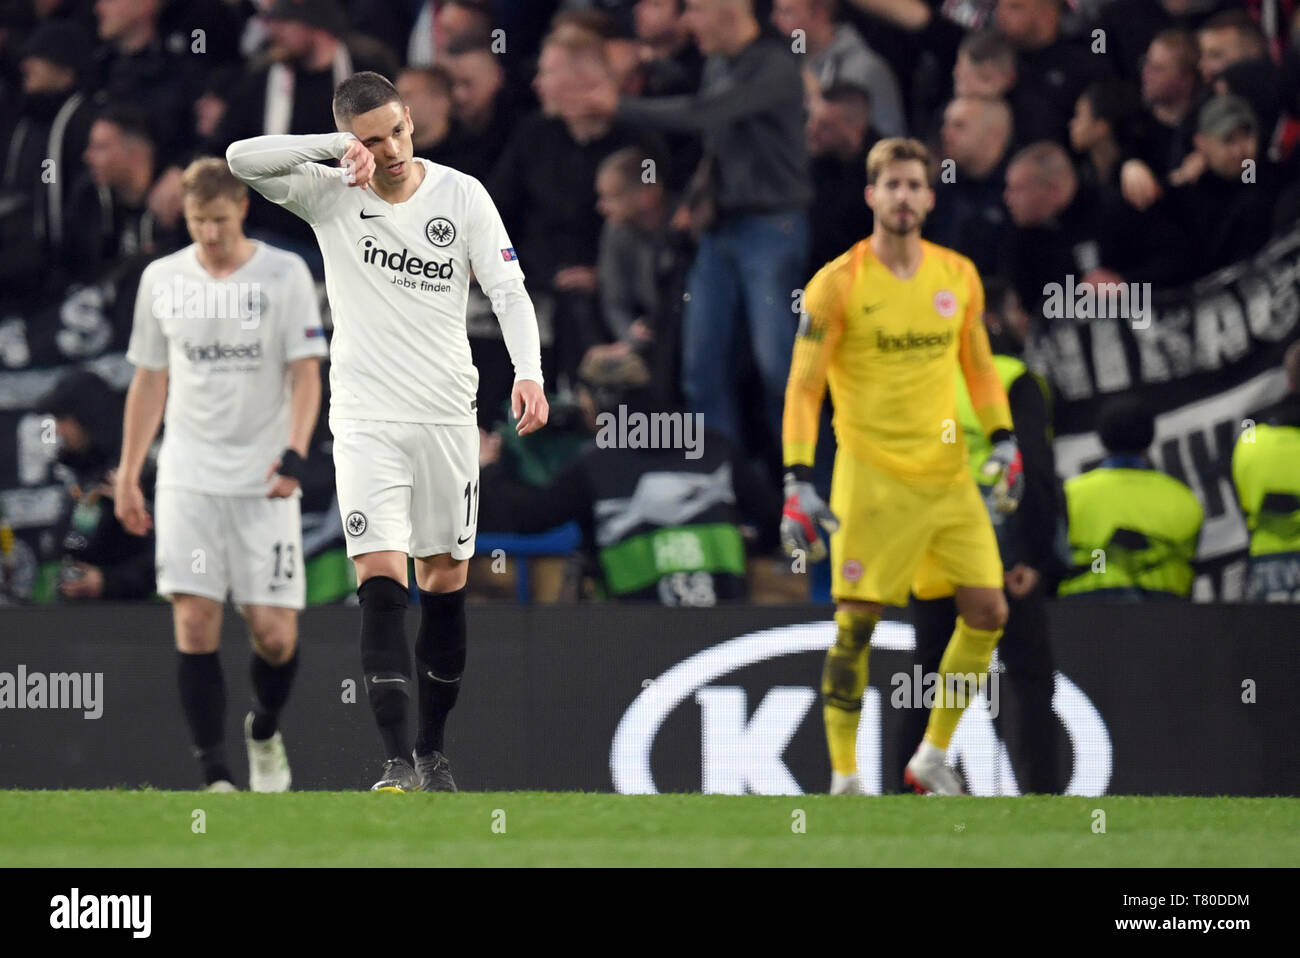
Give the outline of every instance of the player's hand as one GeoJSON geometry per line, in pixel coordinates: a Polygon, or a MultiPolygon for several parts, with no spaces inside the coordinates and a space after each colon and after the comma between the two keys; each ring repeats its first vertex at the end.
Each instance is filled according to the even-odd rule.
{"type": "Polygon", "coordinates": [[[513,418],[517,421],[516,430],[518,435],[523,436],[536,431],[546,425],[549,414],[549,406],[540,383],[529,380],[519,380],[514,385],[511,397],[511,409],[513,418]]]}
{"type": "Polygon", "coordinates": [[[128,481],[119,470],[114,490],[114,515],[129,534],[140,536],[147,535],[152,527],[152,521],[146,509],[144,497],[138,481],[128,481]]]}
{"type": "Polygon", "coordinates": [[[267,493],[267,498],[286,498],[292,496],[301,486],[300,478],[305,472],[306,460],[296,449],[289,447],[270,466],[264,478],[266,482],[274,481],[267,493]]]}
{"type": "Polygon", "coordinates": [[[274,481],[267,493],[267,498],[289,498],[301,487],[297,479],[277,474],[282,462],[278,458],[271,465],[263,481],[271,481],[274,476],[274,481]]]}
{"type": "Polygon", "coordinates": [[[811,482],[799,480],[792,472],[785,475],[785,501],[780,528],[780,539],[783,548],[790,556],[802,551],[811,562],[819,562],[827,556],[827,546],[816,529],[819,524],[829,535],[839,529],[839,521],[817,493],[811,482]]]}
{"type": "Polygon", "coordinates": [[[1018,444],[1013,435],[995,443],[992,451],[981,468],[982,484],[986,487],[991,487],[990,494],[992,506],[996,512],[1006,515],[1015,512],[1023,495],[1024,485],[1023,464],[1018,444]]]}
{"type": "Polygon", "coordinates": [[[375,171],[375,163],[373,155],[358,139],[354,138],[349,142],[347,150],[341,160],[341,167],[344,171],[343,178],[346,184],[353,187],[363,188],[369,185],[373,178],[375,171]]]}
{"type": "Polygon", "coordinates": [[[1026,597],[1037,586],[1041,579],[1038,571],[1022,563],[1018,563],[1004,574],[1005,585],[1012,598],[1020,599],[1026,597]]]}
{"type": "Polygon", "coordinates": [[[595,292],[598,285],[598,276],[595,268],[587,266],[570,266],[558,270],[553,280],[553,285],[557,291],[595,292]]]}

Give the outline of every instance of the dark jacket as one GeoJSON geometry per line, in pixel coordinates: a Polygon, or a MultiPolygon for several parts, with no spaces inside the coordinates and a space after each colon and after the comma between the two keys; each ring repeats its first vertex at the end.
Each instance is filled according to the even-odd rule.
{"type": "Polygon", "coordinates": [[[655,98],[622,98],[618,108],[618,119],[668,132],[697,132],[702,135],[704,154],[715,162],[712,194],[720,215],[781,211],[805,208],[813,198],[804,126],[806,118],[799,58],[790,52],[787,39],[763,35],[732,57],[712,56],[706,61],[700,90],[696,95],[655,98]]]}

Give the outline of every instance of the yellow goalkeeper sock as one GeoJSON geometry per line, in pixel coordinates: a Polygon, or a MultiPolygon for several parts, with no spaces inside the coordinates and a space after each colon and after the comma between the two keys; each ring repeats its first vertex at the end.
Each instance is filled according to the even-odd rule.
{"type": "Polygon", "coordinates": [[[942,683],[930,713],[924,740],[946,751],[967,704],[977,691],[981,676],[987,674],[994,648],[1002,634],[1002,630],[983,630],[971,628],[960,615],[941,661],[939,669],[942,683]]]}
{"type": "Polygon", "coordinates": [[[867,684],[870,638],[878,617],[869,613],[837,611],[834,618],[837,625],[836,641],[828,651],[823,671],[822,686],[825,725],[832,769],[836,774],[847,775],[857,771],[856,742],[863,693],[867,684]]]}

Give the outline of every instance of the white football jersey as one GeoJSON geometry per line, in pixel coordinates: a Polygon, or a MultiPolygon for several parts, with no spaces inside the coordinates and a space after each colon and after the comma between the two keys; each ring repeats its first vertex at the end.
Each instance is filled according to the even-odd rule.
{"type": "Polygon", "coordinates": [[[194,244],[148,264],[141,275],[127,359],[137,367],[168,370],[168,393],[164,417],[165,429],[158,464],[157,485],[211,494],[264,496],[269,486],[265,473],[289,444],[291,412],[287,364],[304,357],[324,357],[327,351],[314,284],[304,261],[295,254],[258,242],[254,255],[227,278],[215,279],[200,265],[194,244]]]}
{"type": "MultiPolygon", "coordinates": [[[[342,171],[309,160],[343,156],[351,137],[346,133],[315,136],[265,137],[233,144],[228,154],[233,170],[265,196],[301,217],[313,227],[323,257],[332,318],[330,418],[450,424],[474,424],[478,380],[465,327],[471,271],[488,294],[504,283],[522,283],[523,272],[499,214],[485,187],[474,177],[417,157],[413,162],[424,167],[424,178],[412,197],[394,206],[370,189],[347,186],[342,171]],[[294,163],[268,176],[250,176],[239,159],[294,163]],[[264,143],[293,144],[289,149],[259,149],[264,143]]],[[[535,319],[528,309],[532,329],[527,347],[511,349],[517,376],[542,382],[535,319]]]]}

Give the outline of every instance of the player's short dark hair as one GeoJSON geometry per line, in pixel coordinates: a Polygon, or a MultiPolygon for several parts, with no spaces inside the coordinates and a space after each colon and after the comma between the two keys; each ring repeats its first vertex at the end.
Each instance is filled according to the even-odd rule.
{"type": "Polygon", "coordinates": [[[1155,439],[1155,418],[1152,412],[1136,398],[1131,396],[1120,396],[1106,402],[1099,413],[1098,424],[1098,435],[1104,447],[1110,452],[1120,454],[1143,454],[1149,449],[1155,439]]]}
{"type": "Polygon", "coordinates": [[[922,142],[916,139],[899,137],[881,139],[869,151],[866,162],[867,183],[874,186],[885,166],[891,163],[903,161],[919,161],[924,165],[927,184],[932,184],[935,177],[935,163],[933,154],[922,142]]]}
{"type": "Polygon", "coordinates": [[[96,116],[96,120],[112,124],[125,136],[142,142],[151,147],[155,146],[157,141],[149,113],[142,107],[129,103],[112,103],[103,108],[96,116]]]}
{"type": "Polygon", "coordinates": [[[394,85],[385,77],[372,71],[361,71],[342,81],[336,89],[333,101],[333,111],[337,125],[341,126],[355,117],[393,102],[400,106],[404,104],[394,85]]]}
{"type": "Polygon", "coordinates": [[[967,34],[958,46],[958,53],[967,57],[972,63],[979,64],[992,63],[1006,69],[1014,68],[1016,61],[1015,49],[1010,42],[997,30],[989,29],[967,34]]]}

